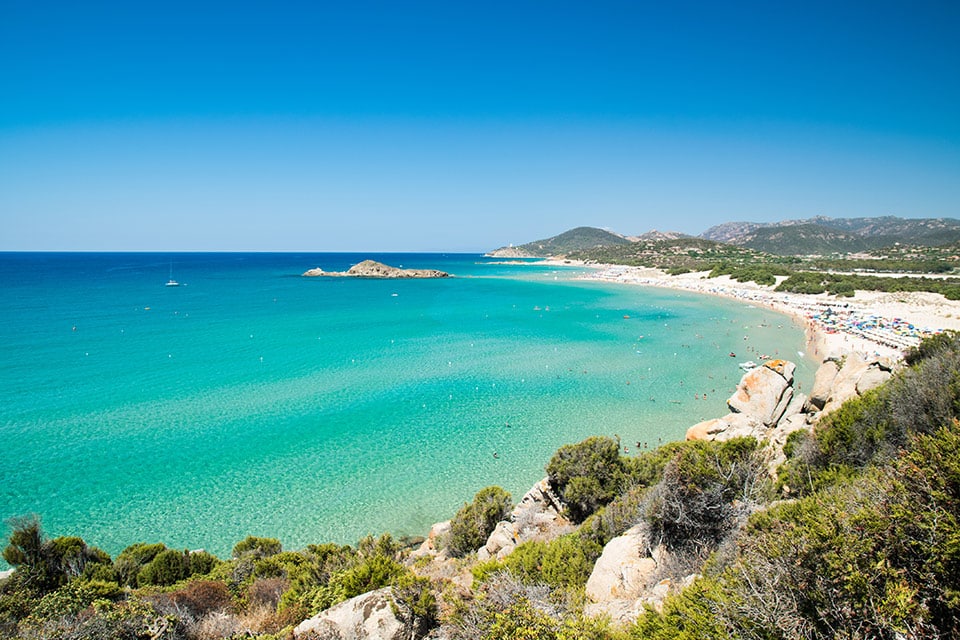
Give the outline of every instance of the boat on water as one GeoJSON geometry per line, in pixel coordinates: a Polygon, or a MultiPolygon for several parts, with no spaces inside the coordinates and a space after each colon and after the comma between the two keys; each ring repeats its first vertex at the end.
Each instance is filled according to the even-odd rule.
{"type": "Polygon", "coordinates": [[[168,287],[179,287],[180,283],[173,278],[172,271],[172,262],[170,266],[170,271],[169,278],[165,286],[168,287]]]}
{"type": "Polygon", "coordinates": [[[739,368],[745,371],[750,371],[759,367],[757,363],[751,360],[744,362],[738,364],[739,368]]]}

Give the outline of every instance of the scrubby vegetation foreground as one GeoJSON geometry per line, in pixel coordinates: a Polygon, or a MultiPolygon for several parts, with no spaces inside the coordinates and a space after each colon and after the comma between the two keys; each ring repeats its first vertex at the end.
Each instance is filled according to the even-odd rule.
{"type": "Polygon", "coordinates": [[[75,537],[45,538],[37,518],[12,520],[4,558],[17,570],[0,585],[0,636],[24,638],[289,638],[297,623],[357,595],[388,586],[393,614],[407,625],[408,637],[510,639],[864,638],[960,638],[960,336],[942,335],[925,342],[908,357],[909,366],[885,385],[826,416],[812,432],[798,432],[787,442],[787,460],[771,478],[764,444],[751,439],[673,443],[635,457],[622,456],[617,440],[598,436],[560,449],[546,467],[551,489],[565,505],[566,534],[524,542],[503,558],[478,562],[476,550],[511,510],[511,497],[498,487],[486,487],[457,513],[442,541],[444,553],[411,559],[408,546],[387,535],[362,539],[355,547],[324,544],[286,552],[276,539],[250,537],[236,544],[230,559],[143,543],[133,544],[115,558],[75,537]],[[656,575],[686,586],[625,622],[597,613],[584,588],[605,545],[628,530],[638,532],[662,559],[656,575]]]}

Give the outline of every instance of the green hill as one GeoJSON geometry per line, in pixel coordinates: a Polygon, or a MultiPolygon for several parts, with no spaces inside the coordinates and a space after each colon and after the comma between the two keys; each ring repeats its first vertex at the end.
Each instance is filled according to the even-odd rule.
{"type": "Polygon", "coordinates": [[[631,244],[629,240],[619,235],[601,229],[589,227],[577,227],[553,237],[516,246],[503,247],[487,254],[494,257],[546,257],[566,255],[576,251],[621,245],[627,245],[631,244]]]}

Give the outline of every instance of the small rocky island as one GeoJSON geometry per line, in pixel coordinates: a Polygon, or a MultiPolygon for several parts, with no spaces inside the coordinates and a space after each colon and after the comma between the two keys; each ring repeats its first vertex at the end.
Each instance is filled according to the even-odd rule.
{"type": "Polygon", "coordinates": [[[306,277],[353,277],[386,279],[407,278],[448,278],[450,274],[442,271],[429,269],[405,269],[393,267],[373,260],[365,260],[342,272],[328,272],[318,268],[311,269],[301,274],[306,277]]]}

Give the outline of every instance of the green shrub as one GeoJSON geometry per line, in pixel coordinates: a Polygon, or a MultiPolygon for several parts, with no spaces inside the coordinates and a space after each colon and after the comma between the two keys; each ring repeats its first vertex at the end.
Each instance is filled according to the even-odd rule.
{"type": "Polygon", "coordinates": [[[45,544],[39,519],[35,517],[25,517],[8,520],[7,524],[11,531],[8,542],[3,552],[3,557],[6,562],[18,570],[24,583],[34,583],[42,587],[50,584],[52,578],[44,549],[45,544]]]}
{"type": "Polygon", "coordinates": [[[685,446],[685,442],[675,442],[665,444],[654,449],[633,457],[622,458],[623,468],[628,486],[637,486],[646,487],[654,485],[659,481],[666,466],[675,456],[678,450],[685,446]]]}
{"type": "Polygon", "coordinates": [[[348,546],[341,547],[333,544],[311,545],[294,561],[294,554],[282,554],[268,560],[272,562],[279,558],[285,558],[284,562],[290,581],[290,587],[280,599],[279,607],[281,611],[298,610],[309,616],[347,599],[381,587],[394,585],[408,571],[399,561],[401,553],[400,545],[387,533],[377,538],[368,536],[358,542],[356,550],[348,546]]]}
{"type": "MultiPolygon", "coordinates": [[[[334,544],[325,544],[321,545],[310,545],[302,553],[303,563],[284,563],[290,587],[282,596],[279,605],[281,612],[298,606],[305,610],[309,609],[309,604],[314,598],[318,589],[325,589],[333,576],[346,570],[361,560],[358,552],[350,546],[341,546],[334,544]]],[[[283,557],[285,553],[275,558],[283,557]]]]}
{"type": "Polygon", "coordinates": [[[482,636],[484,640],[515,640],[528,638],[532,640],[558,640],[557,631],[560,622],[533,605],[526,599],[519,599],[508,606],[505,610],[494,613],[492,623],[486,634],[482,636]]]}
{"type": "Polygon", "coordinates": [[[118,555],[114,563],[114,570],[120,584],[130,586],[137,586],[137,577],[142,568],[149,563],[160,553],[166,549],[165,545],[161,543],[149,544],[141,542],[127,547],[118,555]]]}
{"type": "Polygon", "coordinates": [[[494,529],[498,522],[507,518],[512,508],[511,495],[496,485],[479,490],[470,504],[464,504],[451,521],[451,529],[447,546],[454,555],[461,556],[482,546],[494,529]]]}
{"type": "MultiPolygon", "coordinates": [[[[305,592],[300,598],[307,606],[308,615],[313,615],[346,600],[379,588],[396,584],[409,570],[393,559],[378,555],[362,560],[359,564],[332,576],[328,584],[316,586],[305,592]]],[[[294,604],[287,599],[287,606],[294,604]]]]}
{"type": "Polygon", "coordinates": [[[189,573],[191,576],[196,575],[204,575],[208,574],[216,568],[221,562],[216,556],[205,551],[190,552],[188,557],[189,567],[189,573]]]}
{"type": "Polygon", "coordinates": [[[246,556],[262,557],[266,557],[280,553],[283,547],[278,539],[249,536],[237,543],[232,550],[232,557],[239,558],[246,556]]]}
{"type": "Polygon", "coordinates": [[[96,547],[88,547],[82,538],[71,536],[45,540],[38,517],[27,517],[8,521],[11,531],[8,544],[3,551],[4,559],[17,569],[18,577],[22,584],[36,590],[38,594],[49,592],[86,573],[89,567],[90,573],[96,572],[106,576],[111,563],[109,555],[96,547]]]}
{"type": "Polygon", "coordinates": [[[581,522],[594,512],[597,508],[610,502],[617,494],[624,477],[624,465],[619,452],[619,442],[607,437],[594,436],[576,444],[563,446],[552,457],[546,468],[550,485],[566,504],[569,516],[575,522],[581,522]]]}
{"type": "Polygon", "coordinates": [[[478,583],[484,582],[497,572],[506,571],[526,584],[545,584],[555,588],[578,590],[584,587],[592,571],[596,560],[602,552],[602,546],[589,539],[574,533],[559,537],[549,542],[537,541],[530,541],[520,544],[508,555],[499,561],[492,561],[478,565],[474,568],[474,577],[478,583]]]}
{"type": "Polygon", "coordinates": [[[137,575],[137,585],[142,586],[146,585],[169,586],[189,576],[189,561],[186,553],[171,549],[167,549],[157,554],[152,560],[141,569],[137,575]]]}
{"type": "Polygon", "coordinates": [[[406,571],[392,581],[391,595],[393,603],[392,607],[395,615],[409,624],[413,637],[422,637],[438,623],[438,610],[437,601],[431,589],[431,584],[428,579],[417,576],[410,571],[406,571]]]}
{"type": "Polygon", "coordinates": [[[724,442],[689,442],[679,449],[665,469],[661,480],[651,491],[646,501],[645,517],[649,525],[652,544],[665,543],[670,549],[707,549],[716,545],[737,526],[753,505],[762,501],[766,491],[766,470],[764,460],[757,452],[758,444],[754,438],[738,438],[724,442]]]}
{"type": "Polygon", "coordinates": [[[716,614],[719,609],[733,606],[729,595],[725,594],[721,584],[711,579],[701,578],[685,590],[666,599],[661,613],[648,606],[630,630],[630,637],[636,640],[699,640],[703,639],[730,640],[740,637],[756,638],[765,636],[750,635],[738,636],[730,634],[716,614]]]}

